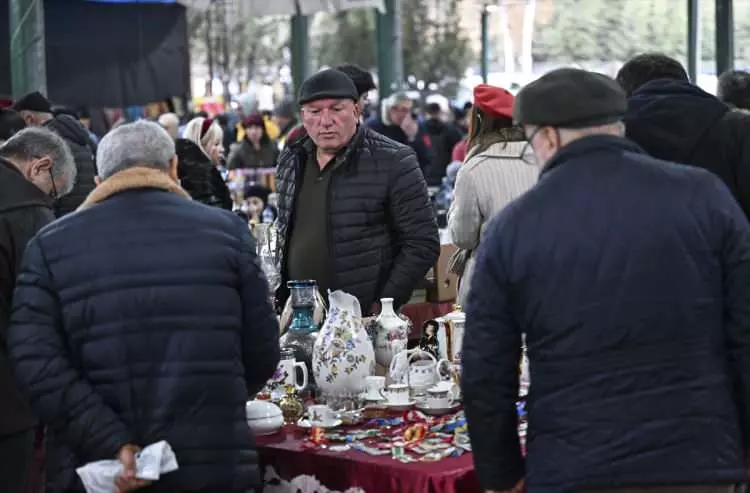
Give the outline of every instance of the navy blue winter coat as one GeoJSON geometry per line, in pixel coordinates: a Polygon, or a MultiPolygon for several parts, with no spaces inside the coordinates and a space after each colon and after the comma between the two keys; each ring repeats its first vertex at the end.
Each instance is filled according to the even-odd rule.
{"type": "Polygon", "coordinates": [[[599,488],[647,485],[736,483],[746,478],[744,462],[748,441],[750,382],[750,225],[725,186],[713,175],[703,170],[654,160],[624,138],[590,135],[563,148],[546,167],[537,185],[497,215],[481,244],[467,307],[467,325],[463,348],[463,391],[476,468],[483,488],[505,490],[526,474],[528,493],[567,493],[599,488]],[[525,332],[530,361],[528,456],[523,461],[515,429],[521,334],[525,332]]]}
{"type": "Polygon", "coordinates": [[[245,403],[271,376],[279,359],[278,324],[268,300],[268,290],[246,224],[229,212],[188,200],[187,195],[159,171],[136,168],[112,176],[88,197],[83,209],[45,227],[28,245],[17,285],[8,344],[15,372],[38,417],[48,426],[47,491],[53,493],[81,489],[74,469],[92,461],[113,459],[121,446],[131,443],[143,446],[166,439],[176,452],[180,470],[162,477],[149,492],[245,492],[259,481],[254,440],[245,420],[245,403]]]}

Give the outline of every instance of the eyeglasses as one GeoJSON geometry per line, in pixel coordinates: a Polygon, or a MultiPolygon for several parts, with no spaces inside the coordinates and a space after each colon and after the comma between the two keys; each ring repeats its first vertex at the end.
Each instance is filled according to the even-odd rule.
{"type": "Polygon", "coordinates": [[[532,165],[536,165],[536,158],[533,152],[532,142],[534,138],[541,129],[543,127],[537,127],[527,139],[525,144],[521,152],[521,154],[518,158],[527,164],[532,165]]]}
{"type": "Polygon", "coordinates": [[[54,178],[54,177],[50,168],[48,171],[51,183],[51,191],[50,196],[52,200],[56,200],[58,199],[58,195],[54,178]]]}

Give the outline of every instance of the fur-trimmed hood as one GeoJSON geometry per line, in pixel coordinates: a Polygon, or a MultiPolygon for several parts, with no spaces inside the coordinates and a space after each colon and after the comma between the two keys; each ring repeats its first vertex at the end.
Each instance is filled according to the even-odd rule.
{"type": "Polygon", "coordinates": [[[189,200],[191,199],[190,195],[169,177],[166,173],[147,167],[137,166],[116,173],[105,180],[91,192],[78,209],[83,210],[107,199],[114,195],[128,190],[148,188],[152,188],[174,193],[180,195],[189,200]]]}

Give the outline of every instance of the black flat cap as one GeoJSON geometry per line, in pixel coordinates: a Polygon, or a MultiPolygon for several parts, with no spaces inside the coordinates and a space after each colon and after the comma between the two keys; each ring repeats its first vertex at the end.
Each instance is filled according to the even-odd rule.
{"type": "Polygon", "coordinates": [[[310,102],[323,99],[350,99],[356,101],[359,99],[359,94],[355,85],[351,78],[343,72],[333,69],[329,69],[318,72],[306,79],[301,85],[298,100],[299,105],[303,105],[310,102]]]}
{"type": "Polygon", "coordinates": [[[521,124],[539,126],[549,126],[563,128],[581,128],[607,124],[621,120],[627,111],[627,98],[625,93],[616,81],[604,75],[575,68],[562,68],[550,72],[524,87],[516,97],[513,114],[514,120],[521,124]]]}
{"type": "Polygon", "coordinates": [[[39,92],[35,91],[24,96],[13,105],[13,109],[17,111],[31,111],[48,113],[52,113],[52,109],[48,100],[39,92]]]}

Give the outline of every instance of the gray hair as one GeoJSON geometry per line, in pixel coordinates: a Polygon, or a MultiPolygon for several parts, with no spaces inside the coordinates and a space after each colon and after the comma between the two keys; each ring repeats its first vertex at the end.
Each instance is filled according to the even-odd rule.
{"type": "Polygon", "coordinates": [[[389,125],[393,123],[390,118],[390,112],[393,107],[401,103],[406,103],[407,101],[410,105],[414,105],[412,100],[407,93],[403,92],[398,92],[393,94],[384,100],[381,107],[381,118],[384,124],[389,125]]]}
{"type": "Polygon", "coordinates": [[[0,157],[22,163],[48,156],[52,160],[51,174],[57,188],[58,196],[69,194],[75,184],[77,170],[74,158],[67,144],[62,137],[47,128],[39,127],[27,127],[14,135],[0,146],[0,157]]]}
{"type": "Polygon", "coordinates": [[[168,133],[158,124],[144,120],[140,120],[133,123],[125,124],[109,132],[99,143],[97,151],[97,160],[98,174],[101,179],[106,179],[118,172],[137,166],[153,168],[165,172],[169,169],[170,161],[175,155],[175,143],[168,133]]]}

